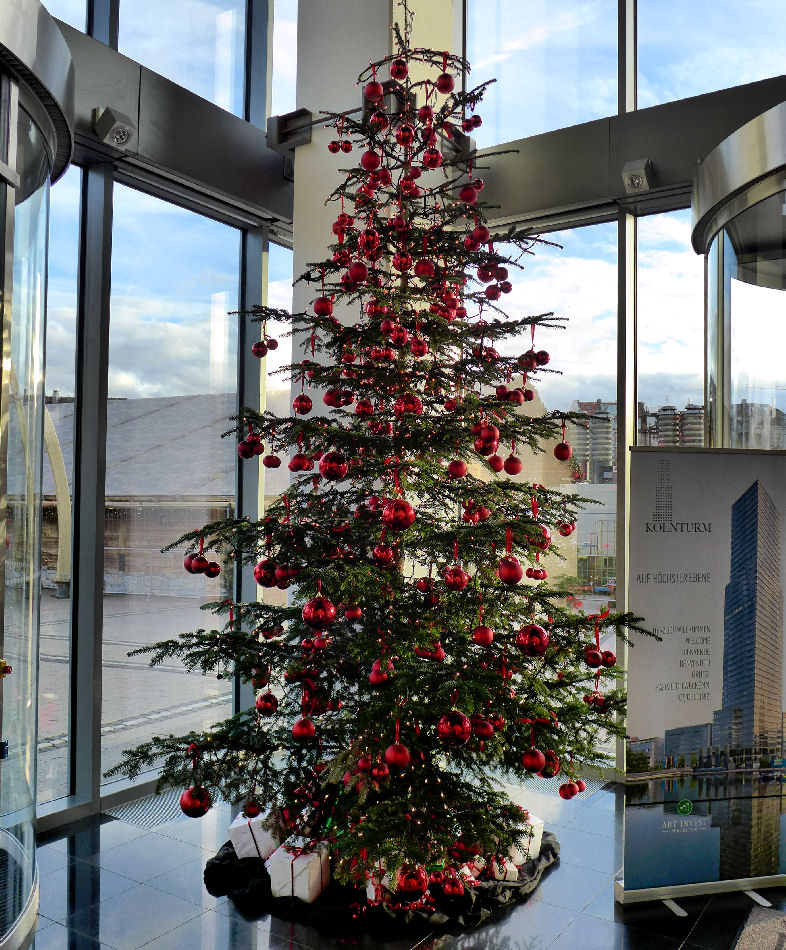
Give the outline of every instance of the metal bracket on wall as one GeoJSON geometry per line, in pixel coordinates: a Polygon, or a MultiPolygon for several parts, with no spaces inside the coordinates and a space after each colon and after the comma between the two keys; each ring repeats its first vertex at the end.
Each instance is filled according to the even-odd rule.
{"type": "Polygon", "coordinates": [[[315,122],[313,115],[308,109],[299,109],[283,115],[270,116],[267,121],[266,132],[267,147],[286,156],[291,156],[297,147],[311,142],[311,130],[315,122]]]}
{"type": "Polygon", "coordinates": [[[7,184],[15,188],[18,188],[21,182],[20,177],[11,167],[0,160],[0,178],[7,184]]]}

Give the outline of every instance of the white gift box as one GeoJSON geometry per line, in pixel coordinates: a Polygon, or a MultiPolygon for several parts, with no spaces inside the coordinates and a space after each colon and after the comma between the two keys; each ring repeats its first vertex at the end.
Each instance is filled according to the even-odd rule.
{"type": "Polygon", "coordinates": [[[535,859],[539,856],[544,826],[544,821],[530,812],[527,824],[529,825],[532,833],[530,837],[524,839],[522,844],[519,848],[515,845],[511,846],[508,856],[512,860],[514,864],[519,865],[526,861],[535,859]]]}
{"type": "Polygon", "coordinates": [[[498,858],[494,857],[491,862],[491,872],[496,880],[507,881],[517,881],[519,876],[518,869],[512,860],[508,858],[498,858]]]}
{"type": "Polygon", "coordinates": [[[258,815],[249,819],[241,813],[234,819],[229,828],[229,836],[238,858],[251,857],[258,857],[265,861],[279,846],[280,841],[276,834],[270,830],[269,816],[258,815]]]}
{"type": "Polygon", "coordinates": [[[272,853],[266,863],[271,881],[272,897],[296,897],[307,903],[313,902],[327,885],[330,880],[329,850],[326,842],[320,842],[315,850],[301,853],[301,849],[313,844],[306,839],[292,836],[272,853]]]}
{"type": "Polygon", "coordinates": [[[366,891],[367,899],[371,901],[382,901],[387,899],[391,894],[393,887],[389,874],[386,872],[384,863],[380,861],[378,866],[371,871],[368,877],[366,885],[366,891]]]}

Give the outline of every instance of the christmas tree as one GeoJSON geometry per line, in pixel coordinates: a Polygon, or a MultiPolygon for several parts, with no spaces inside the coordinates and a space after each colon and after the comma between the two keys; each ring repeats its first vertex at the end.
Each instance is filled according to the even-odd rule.
{"type": "Polygon", "coordinates": [[[598,745],[603,734],[623,736],[621,674],[613,653],[598,648],[601,627],[641,629],[627,614],[588,616],[565,607],[565,591],[550,587],[541,557],[574,531],[580,498],[523,480],[519,446],[538,452],[550,439],[570,481],[565,425],[575,414],[553,413],[534,418],[521,413],[538,373],[552,372],[549,354],[535,345],[536,328],[563,325],[551,313],[508,318],[500,303],[539,239],[517,228],[491,235],[470,138],[484,87],[467,91],[456,84],[469,65],[455,55],[412,47],[407,5],[403,27],[394,29],[396,52],[361,74],[366,108],[353,114],[324,114],[336,132],[329,151],[359,158],[332,195],[337,211],[329,254],[299,278],[315,286],[310,312],[290,314],[259,306],[262,336],[254,351],[261,357],[271,343],[265,321],[287,319],[310,355],[287,369],[300,388],[287,419],[245,408],[236,423],[241,463],[278,467],[288,454],[292,485],[258,522],[232,518],[207,525],[174,543],[190,545],[184,567],[193,573],[215,574],[219,566],[204,555],[210,549],[253,569],[260,588],[290,589],[289,605],[220,602],[209,605],[220,625],[151,646],[153,664],[178,656],[188,668],[240,676],[257,690],[256,705],[201,734],[158,738],[127,753],[115,770],[133,776],[154,764],[162,765],[159,786],[188,787],[180,802],[187,815],[204,815],[217,795],[241,803],[247,817],[270,809],[286,833],[329,843],[338,879],[359,882],[382,860],[403,894],[416,898],[427,888],[426,867],[456,867],[467,853],[503,854],[526,834],[526,817],[499,788],[500,781],[562,774],[561,795],[568,799],[583,789],[578,770],[604,761],[598,745]],[[503,353],[525,334],[532,343],[520,356],[503,353]]]}

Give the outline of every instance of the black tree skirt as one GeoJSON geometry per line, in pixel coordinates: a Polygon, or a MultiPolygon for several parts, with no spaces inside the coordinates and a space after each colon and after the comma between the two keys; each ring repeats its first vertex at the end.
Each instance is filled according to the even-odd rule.
{"type": "Polygon", "coordinates": [[[204,880],[208,892],[215,897],[229,896],[240,913],[248,919],[258,919],[268,914],[307,925],[328,933],[347,935],[355,933],[419,929],[431,931],[472,928],[484,922],[494,912],[525,900],[537,887],[545,870],[558,859],[560,848],[555,836],[544,830],[539,857],[521,865],[518,882],[482,881],[466,888],[462,897],[452,898],[430,891],[431,903],[399,906],[394,903],[367,904],[364,890],[332,881],[312,904],[296,898],[272,898],[270,878],[262,860],[258,858],[238,858],[231,843],[227,842],[205,867],[204,880]]]}

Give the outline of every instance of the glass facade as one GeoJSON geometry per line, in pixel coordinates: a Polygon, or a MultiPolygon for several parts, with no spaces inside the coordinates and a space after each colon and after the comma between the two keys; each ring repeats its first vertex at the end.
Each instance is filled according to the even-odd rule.
{"type": "Polygon", "coordinates": [[[245,0],[120,0],[118,50],[124,54],[208,100],[237,115],[243,115],[244,99],[243,95],[245,54],[245,0]]]}
{"type": "Polygon", "coordinates": [[[163,731],[198,729],[231,713],[231,681],[187,673],[175,660],[149,668],[147,655],[128,657],[129,650],[154,640],[163,640],[206,624],[201,604],[230,596],[233,582],[232,566],[218,559],[222,573],[213,579],[187,574],[182,567],[184,549],[162,553],[160,549],[195,527],[234,512],[235,444],[220,437],[236,408],[237,318],[227,313],[237,308],[239,232],[119,185],[115,187],[107,433],[106,498],[104,553],[104,642],[102,766],[106,769],[118,761],[120,752],[163,731]]]}
{"type": "Polygon", "coordinates": [[[55,17],[80,30],[85,31],[87,14],[86,9],[86,0],[46,0],[45,5],[46,9],[55,17]]]}
{"type": "Polygon", "coordinates": [[[611,115],[617,111],[617,3],[613,0],[601,0],[591,3],[575,0],[560,4],[558,9],[544,0],[523,5],[513,0],[468,0],[467,55],[472,69],[467,81],[470,88],[492,79],[496,80],[487,90],[478,111],[484,122],[473,134],[480,148],[611,115]]]}
{"type": "Polygon", "coordinates": [[[282,115],[295,109],[295,87],[297,67],[297,22],[298,0],[274,0],[274,10],[271,115],[282,115]]]}

